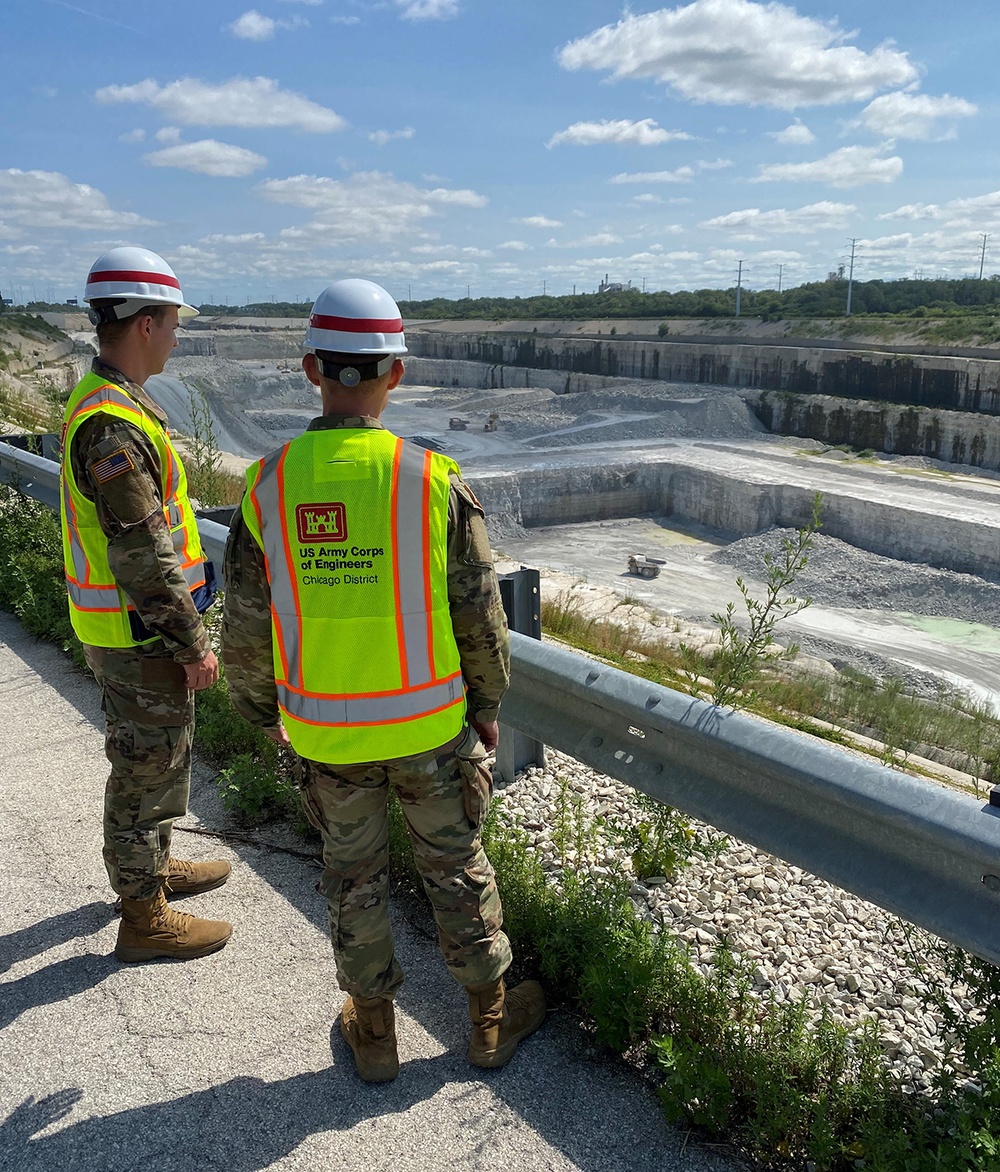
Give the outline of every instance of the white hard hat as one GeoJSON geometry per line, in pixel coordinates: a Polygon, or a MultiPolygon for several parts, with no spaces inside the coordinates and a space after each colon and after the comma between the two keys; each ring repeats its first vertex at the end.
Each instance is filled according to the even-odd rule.
{"type": "Polygon", "coordinates": [[[350,278],[337,281],[327,287],[317,298],[313,306],[305,339],[305,349],[330,351],[342,354],[398,355],[407,353],[400,310],[390,294],[378,284],[367,280],[350,278]]]}
{"type": "Polygon", "coordinates": [[[158,254],[139,247],[121,246],[102,254],[93,264],[87,278],[84,300],[89,304],[96,300],[113,299],[117,304],[110,308],[114,318],[120,320],[130,316],[146,305],[164,304],[177,306],[179,319],[188,319],[198,315],[198,310],[185,303],[178,279],[169,265],[158,254]]]}

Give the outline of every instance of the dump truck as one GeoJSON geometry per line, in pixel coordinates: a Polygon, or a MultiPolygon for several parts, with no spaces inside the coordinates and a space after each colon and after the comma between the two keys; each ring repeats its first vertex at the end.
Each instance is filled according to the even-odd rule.
{"type": "Polygon", "coordinates": [[[632,554],[628,556],[627,569],[628,573],[647,579],[654,579],[660,575],[661,566],[665,563],[665,559],[658,559],[639,554],[632,554]]]}
{"type": "Polygon", "coordinates": [[[499,413],[493,411],[490,415],[484,427],[484,431],[489,432],[496,432],[498,428],[500,417],[499,413]]]}
{"type": "Polygon", "coordinates": [[[467,430],[468,424],[465,419],[458,417],[451,417],[449,420],[449,430],[462,431],[467,430]]]}

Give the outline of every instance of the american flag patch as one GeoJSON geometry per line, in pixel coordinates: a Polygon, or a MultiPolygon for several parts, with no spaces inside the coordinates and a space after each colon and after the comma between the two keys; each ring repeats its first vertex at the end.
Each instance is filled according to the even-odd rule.
{"type": "Polygon", "coordinates": [[[122,448],[105,458],[90,466],[90,471],[95,481],[101,484],[105,483],[116,477],[129,471],[134,470],[135,466],[127,450],[122,448]]]}

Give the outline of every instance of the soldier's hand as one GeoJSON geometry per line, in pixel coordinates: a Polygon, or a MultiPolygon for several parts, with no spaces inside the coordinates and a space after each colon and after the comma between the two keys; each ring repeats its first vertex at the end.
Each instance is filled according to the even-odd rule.
{"type": "Polygon", "coordinates": [[[187,688],[194,691],[203,690],[212,686],[219,679],[219,667],[217,658],[214,652],[209,650],[205,657],[196,663],[184,664],[185,683],[187,688]]]}
{"type": "Polygon", "coordinates": [[[275,727],[262,729],[265,735],[279,744],[284,745],[290,745],[290,740],[286,731],[280,723],[275,727]]]}
{"type": "Polygon", "coordinates": [[[478,735],[484,747],[488,753],[493,752],[497,747],[499,739],[499,731],[498,722],[481,722],[470,718],[470,723],[478,735]]]}

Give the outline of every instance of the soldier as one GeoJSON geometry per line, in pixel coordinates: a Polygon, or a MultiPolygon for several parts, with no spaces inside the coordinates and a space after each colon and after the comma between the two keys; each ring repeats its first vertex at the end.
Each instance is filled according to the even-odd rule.
{"type": "Polygon", "coordinates": [[[297,753],[305,813],[323,835],[323,879],[339,985],[348,994],[339,1024],[363,1081],[389,1081],[399,1072],[392,1000],[404,977],[395,955],[388,913],[387,799],[390,785],[400,800],[447,967],[467,992],[473,1027],[468,1059],[479,1067],[500,1067],[545,1017],[544,997],[538,982],[527,981],[507,992],[502,977],[512,960],[492,870],[479,835],[493,792],[487,756],[497,746],[499,705],[508,683],[508,636],[481,507],[452,460],[397,439],[378,420],[403,374],[404,337],[399,309],[386,291],[369,280],[337,281],[321,293],[310,316],[303,369],[322,396],[323,414],[303,434],[248,469],[248,491],[233,521],[226,553],[223,656],[231,696],[243,716],[297,753]]]}
{"type": "Polygon", "coordinates": [[[123,901],[115,954],[121,961],[201,957],[226,945],[232,926],[175,912],[164,897],[199,893],[223,885],[231,871],[227,862],[190,863],[170,857],[171,822],[187,812],[194,715],[193,691],[209,687],[218,679],[218,665],[200,616],[214,600],[214,573],[203,557],[183,466],[170,440],[164,413],[142,388],[148,377],[161,372],[174,346],[178,321],[198,313],[184,302],[174,271],[156,253],[125,246],[102,254],[89,272],[85,296],[98,337],[99,354],[68,400],[62,438],[61,510],[65,566],[72,623],[90,666],[101,685],[107,727],[106,752],[112,767],[105,794],[103,853],[111,884],[123,901]]]}

